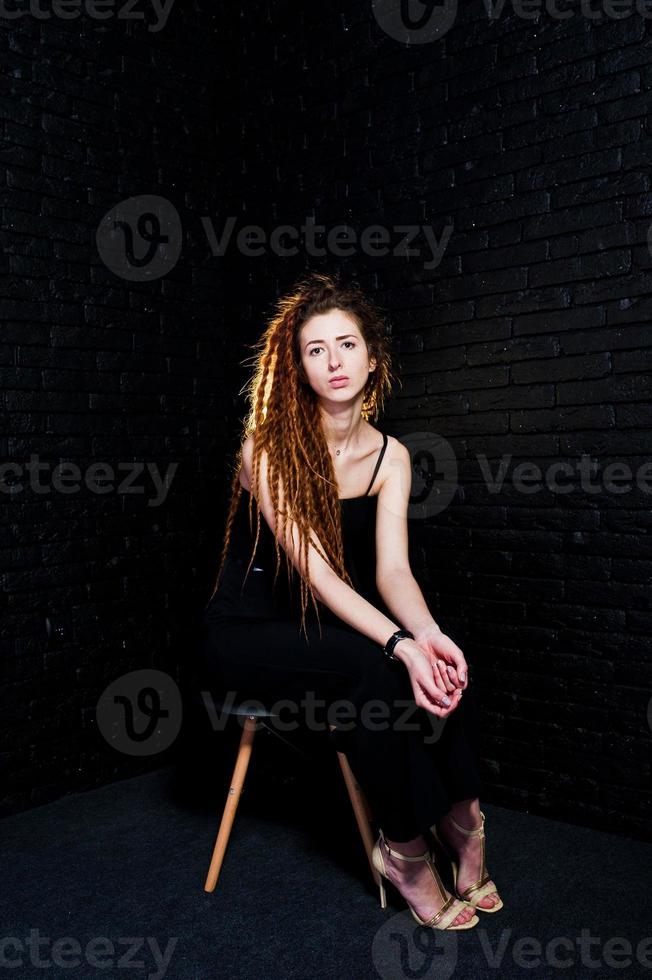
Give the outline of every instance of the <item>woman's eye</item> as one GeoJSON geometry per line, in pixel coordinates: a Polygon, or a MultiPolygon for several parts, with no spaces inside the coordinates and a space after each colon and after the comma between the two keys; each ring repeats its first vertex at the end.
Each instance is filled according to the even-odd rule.
{"type": "MultiPolygon", "coordinates": [[[[314,347],[316,348],[312,348],[309,352],[309,356],[312,356],[315,352],[324,349],[320,347],[314,347]]],[[[348,340],[349,341],[344,341],[343,344],[348,344],[352,346],[353,347],[355,347],[355,342],[348,340]]]]}

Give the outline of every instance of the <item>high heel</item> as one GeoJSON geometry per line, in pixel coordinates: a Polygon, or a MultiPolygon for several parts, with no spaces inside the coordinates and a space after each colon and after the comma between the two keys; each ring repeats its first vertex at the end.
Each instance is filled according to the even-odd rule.
{"type": "Polygon", "coordinates": [[[446,815],[458,831],[466,836],[479,838],[481,842],[481,870],[479,879],[461,892],[457,889],[457,879],[459,871],[459,861],[451,846],[438,834],[435,824],[430,829],[433,837],[451,861],[455,893],[459,899],[468,903],[478,911],[493,913],[503,908],[503,902],[499,895],[493,906],[488,908],[477,904],[480,900],[493,892],[497,893],[496,887],[489,884],[491,878],[486,869],[485,856],[485,815],[481,812],[482,823],[479,828],[468,830],[460,826],[450,814],[446,815]]]}
{"type": "Polygon", "coordinates": [[[439,911],[426,921],[422,920],[411,905],[407,903],[412,915],[419,925],[431,927],[442,930],[466,930],[474,927],[480,921],[476,913],[466,922],[456,925],[451,924],[468,903],[451,896],[446,900],[446,893],[437,870],[434,866],[428,849],[422,855],[412,856],[404,855],[393,849],[387,844],[381,831],[372,851],[372,861],[380,876],[379,884],[381,908],[386,908],[386,894],[383,877],[389,880],[381,848],[381,844],[390,855],[401,860],[413,862],[424,861],[429,868],[435,880],[439,892],[444,903],[439,911]]]}

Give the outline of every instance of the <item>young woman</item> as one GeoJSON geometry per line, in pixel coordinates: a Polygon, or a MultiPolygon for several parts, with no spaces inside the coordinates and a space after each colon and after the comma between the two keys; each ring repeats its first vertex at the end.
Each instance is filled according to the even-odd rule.
{"type": "MultiPolygon", "coordinates": [[[[280,301],[259,343],[248,393],[250,407],[233,475],[232,495],[217,582],[206,611],[202,662],[213,682],[243,697],[305,705],[308,694],[327,711],[343,698],[350,711],[328,736],[345,752],[381,828],[374,850],[374,866],[403,894],[417,922],[440,929],[468,929],[479,922],[475,909],[494,913],[503,905],[484,867],[484,827],[473,743],[475,718],[464,654],[433,620],[409,565],[407,515],[411,484],[411,457],[401,442],[380,432],[368,420],[377,420],[392,382],[389,340],[384,318],[360,290],[323,274],[312,274],[280,301]],[[429,830],[452,859],[458,898],[445,891],[423,834],[429,830]],[[279,574],[282,554],[287,574],[279,574]]],[[[381,877],[381,904],[386,904],[381,877]]]]}

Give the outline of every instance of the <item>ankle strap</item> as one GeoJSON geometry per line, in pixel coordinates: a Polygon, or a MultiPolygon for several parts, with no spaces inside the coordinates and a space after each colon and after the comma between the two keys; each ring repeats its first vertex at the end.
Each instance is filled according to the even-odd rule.
{"type": "Polygon", "coordinates": [[[446,816],[448,820],[452,823],[459,832],[469,837],[481,837],[484,831],[485,817],[484,813],[480,810],[481,819],[482,821],[480,827],[473,830],[468,830],[460,826],[449,813],[446,816]]]}
{"type": "Polygon", "coordinates": [[[428,848],[420,855],[414,856],[410,856],[402,854],[389,846],[381,831],[379,838],[387,852],[395,858],[405,861],[414,862],[428,860],[430,856],[430,852],[428,848]]]}

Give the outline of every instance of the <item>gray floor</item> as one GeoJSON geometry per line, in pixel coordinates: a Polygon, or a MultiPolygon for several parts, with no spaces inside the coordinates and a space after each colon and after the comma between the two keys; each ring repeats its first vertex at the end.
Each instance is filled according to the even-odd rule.
{"type": "Polygon", "coordinates": [[[289,780],[286,790],[270,792],[263,776],[254,777],[242,800],[216,892],[204,893],[203,883],[217,827],[216,806],[179,801],[169,769],[78,794],[2,821],[3,914],[2,931],[8,976],[25,978],[210,980],[214,978],[321,978],[325,980],[421,978],[588,977],[652,977],[652,917],[648,890],[652,879],[652,845],[483,804],[487,819],[489,865],[506,907],[495,915],[484,915],[475,930],[454,934],[418,928],[393,891],[386,912],[381,910],[336,766],[333,772],[289,780]]]}

